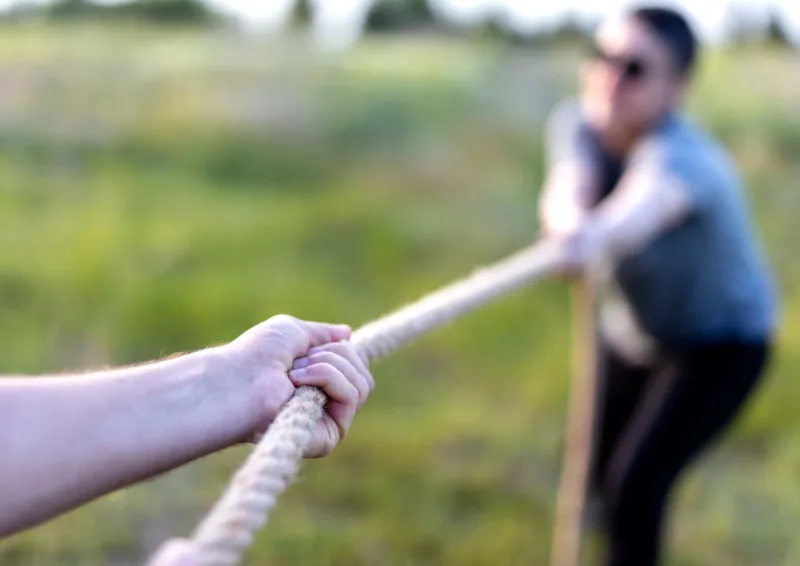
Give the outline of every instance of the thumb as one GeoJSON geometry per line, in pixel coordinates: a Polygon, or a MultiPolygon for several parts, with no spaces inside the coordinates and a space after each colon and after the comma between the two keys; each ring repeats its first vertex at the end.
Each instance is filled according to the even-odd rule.
{"type": "Polygon", "coordinates": [[[184,539],[172,539],[161,545],[146,566],[200,566],[200,560],[197,553],[188,540],[184,539]]]}

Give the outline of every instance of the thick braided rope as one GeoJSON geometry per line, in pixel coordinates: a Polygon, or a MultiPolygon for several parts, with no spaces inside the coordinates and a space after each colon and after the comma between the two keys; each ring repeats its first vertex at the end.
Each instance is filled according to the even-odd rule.
{"type": "MultiPolygon", "coordinates": [[[[236,473],[227,490],[198,527],[191,541],[198,552],[202,566],[228,566],[237,564],[243,552],[252,542],[254,535],[264,524],[280,493],[284,491],[296,474],[316,423],[320,419],[327,398],[318,388],[300,387],[258,443],[249,457],[236,473]]],[[[532,283],[557,268],[563,255],[556,243],[540,242],[491,266],[481,269],[464,279],[441,289],[389,315],[363,326],[353,333],[350,339],[361,355],[372,361],[387,355],[412,339],[478,307],[500,296],[532,283]]]]}

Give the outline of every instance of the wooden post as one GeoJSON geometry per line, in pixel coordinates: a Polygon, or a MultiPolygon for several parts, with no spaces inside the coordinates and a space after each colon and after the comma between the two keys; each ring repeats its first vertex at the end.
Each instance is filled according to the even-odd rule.
{"type": "Polygon", "coordinates": [[[602,379],[599,370],[596,305],[593,285],[589,277],[583,277],[573,283],[571,291],[572,331],[572,373],[563,458],[553,531],[551,555],[551,566],[580,566],[589,477],[594,457],[599,409],[599,395],[602,379]]]}

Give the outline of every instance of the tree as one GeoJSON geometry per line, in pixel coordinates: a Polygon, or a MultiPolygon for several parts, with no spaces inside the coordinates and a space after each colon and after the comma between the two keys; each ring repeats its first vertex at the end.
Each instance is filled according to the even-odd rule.
{"type": "Polygon", "coordinates": [[[310,4],[310,0],[297,0],[294,6],[289,23],[291,27],[306,27],[311,24],[312,16],[312,9],[310,4]]]}
{"type": "Polygon", "coordinates": [[[98,4],[89,0],[58,0],[46,9],[46,17],[54,20],[94,18],[112,20],[139,20],[154,23],[208,25],[222,22],[222,16],[212,10],[200,0],[130,0],[117,4],[98,4]]]}
{"type": "Polygon", "coordinates": [[[83,18],[95,14],[99,7],[88,0],[58,0],[46,9],[46,16],[51,19],[62,19],[83,18]]]}
{"type": "Polygon", "coordinates": [[[427,0],[376,0],[368,12],[365,26],[368,31],[383,31],[407,29],[426,27],[436,23],[427,0]]]}
{"type": "Polygon", "coordinates": [[[771,8],[769,14],[765,32],[765,41],[771,45],[781,47],[793,47],[793,43],[788,34],[783,19],[776,8],[771,8]]]}

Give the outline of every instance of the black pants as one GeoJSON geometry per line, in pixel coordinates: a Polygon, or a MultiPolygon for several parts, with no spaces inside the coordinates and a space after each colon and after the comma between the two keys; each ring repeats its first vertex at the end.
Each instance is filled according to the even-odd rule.
{"type": "Polygon", "coordinates": [[[682,470],[731,423],[763,373],[770,349],[768,343],[738,343],[708,344],[690,347],[664,357],[655,367],[634,367],[605,347],[601,357],[605,380],[601,411],[602,424],[591,489],[601,497],[607,543],[606,566],[655,566],[659,557],[666,504],[670,490],[682,470]]]}

